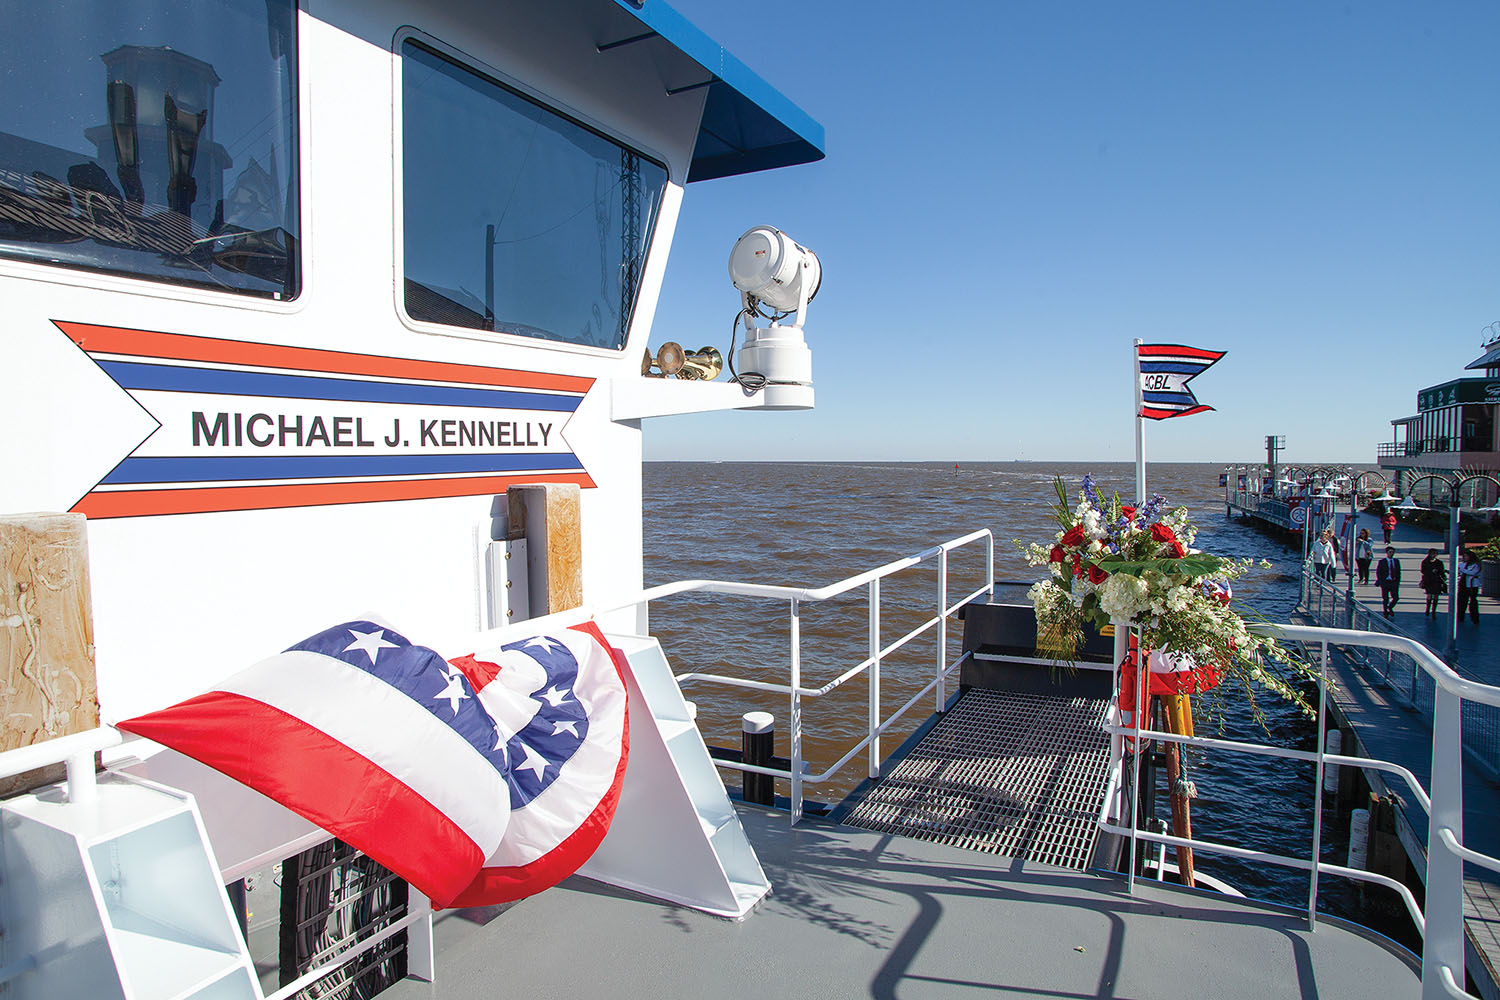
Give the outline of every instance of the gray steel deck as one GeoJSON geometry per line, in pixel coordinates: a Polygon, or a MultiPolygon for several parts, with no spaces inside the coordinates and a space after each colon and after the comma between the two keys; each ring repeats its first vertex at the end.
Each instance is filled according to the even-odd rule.
{"type": "Polygon", "coordinates": [[[1108,699],[970,688],[916,747],[893,767],[887,777],[869,787],[844,819],[847,824],[872,831],[898,834],[1081,870],[1087,868],[1098,833],[1097,818],[1108,780],[1109,740],[1101,728],[1108,699]]]}
{"type": "Polygon", "coordinates": [[[395,998],[581,997],[935,997],[1155,998],[1416,997],[1418,974],[1408,953],[1373,936],[1326,920],[1311,934],[1301,916],[1219,896],[1142,882],[1133,898],[1112,878],[810,820],[791,830],[785,813],[741,806],[740,815],[773,885],[773,893],[742,923],[723,921],[577,878],[495,914],[482,926],[468,913],[443,914],[437,926],[437,983],[403,982],[382,996],[395,998]]]}

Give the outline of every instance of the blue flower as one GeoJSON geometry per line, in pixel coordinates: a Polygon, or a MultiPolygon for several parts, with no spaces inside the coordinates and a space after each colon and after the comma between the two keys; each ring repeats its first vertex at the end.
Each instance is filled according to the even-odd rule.
{"type": "Polygon", "coordinates": [[[1091,474],[1085,474],[1082,481],[1082,491],[1086,500],[1097,509],[1100,505],[1100,499],[1096,490],[1096,482],[1094,478],[1091,474]]]}

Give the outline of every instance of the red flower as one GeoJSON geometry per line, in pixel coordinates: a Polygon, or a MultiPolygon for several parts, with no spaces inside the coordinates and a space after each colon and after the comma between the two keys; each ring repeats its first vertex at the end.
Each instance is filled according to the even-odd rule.
{"type": "Polygon", "coordinates": [[[1134,506],[1122,505],[1120,509],[1122,517],[1129,519],[1133,519],[1136,513],[1136,509],[1134,506]]]}
{"type": "Polygon", "coordinates": [[[1187,553],[1179,540],[1173,538],[1168,544],[1168,549],[1169,555],[1173,558],[1182,559],[1187,553]]]}
{"type": "Polygon", "coordinates": [[[1084,541],[1086,537],[1086,531],[1082,525],[1075,525],[1064,534],[1061,539],[1061,544],[1069,546],[1074,546],[1078,545],[1084,541]]]}
{"type": "Polygon", "coordinates": [[[1150,530],[1151,537],[1156,541],[1161,542],[1171,542],[1176,540],[1176,536],[1172,529],[1166,525],[1158,522],[1151,525],[1150,530]]]}
{"type": "Polygon", "coordinates": [[[1090,565],[1088,568],[1088,577],[1090,582],[1097,586],[1106,580],[1109,574],[1101,569],[1096,565],[1090,565]]]}
{"type": "Polygon", "coordinates": [[[1085,570],[1081,556],[1075,553],[1073,557],[1074,561],[1074,574],[1075,578],[1082,578],[1085,574],[1085,570]]]}
{"type": "Polygon", "coordinates": [[[1050,551],[1049,556],[1049,562],[1056,563],[1060,563],[1065,561],[1066,556],[1064,551],[1060,545],[1054,545],[1050,551]]]}

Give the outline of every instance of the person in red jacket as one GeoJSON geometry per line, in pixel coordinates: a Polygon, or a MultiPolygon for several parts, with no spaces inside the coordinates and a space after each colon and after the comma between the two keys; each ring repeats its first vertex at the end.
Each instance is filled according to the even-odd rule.
{"type": "Polygon", "coordinates": [[[1393,533],[1397,524],[1397,520],[1394,514],[1388,508],[1381,520],[1381,524],[1384,534],[1384,543],[1388,545],[1391,543],[1393,533]]]}

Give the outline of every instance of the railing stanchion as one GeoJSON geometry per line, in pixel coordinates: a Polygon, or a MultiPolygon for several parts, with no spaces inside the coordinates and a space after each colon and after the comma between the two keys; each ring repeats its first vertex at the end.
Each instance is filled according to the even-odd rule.
{"type": "Polygon", "coordinates": [[[1463,860],[1444,845],[1440,833],[1446,827],[1461,845],[1463,840],[1463,812],[1461,718],[1461,697],[1437,682],[1434,693],[1433,737],[1425,911],[1426,931],[1422,965],[1422,1000],[1435,1000],[1446,995],[1439,972],[1444,966],[1451,970],[1455,983],[1464,984],[1463,860]]]}
{"type": "Polygon", "coordinates": [[[1314,808],[1308,913],[1308,931],[1314,931],[1316,926],[1316,907],[1319,884],[1321,848],[1322,805],[1326,747],[1327,678],[1328,668],[1328,644],[1326,640],[1321,645],[1321,653],[1319,679],[1317,758],[1314,787],[1314,808]]]}
{"type": "Polygon", "coordinates": [[[986,565],[987,597],[992,600],[994,595],[994,539],[992,534],[985,535],[986,565]]]}
{"type": "Polygon", "coordinates": [[[947,604],[948,600],[947,579],[947,550],[943,549],[938,556],[938,613],[939,619],[937,640],[938,644],[935,697],[935,711],[939,713],[944,711],[946,699],[947,645],[948,638],[947,621],[947,604]]]}
{"type": "Polygon", "coordinates": [[[802,760],[801,671],[800,652],[800,619],[799,600],[793,596],[790,600],[790,708],[789,717],[790,765],[790,805],[791,825],[795,826],[801,820],[803,807],[802,796],[803,775],[802,760]]]}
{"type": "MultiPolygon", "coordinates": [[[[1149,687],[1147,681],[1149,670],[1145,656],[1138,646],[1135,680],[1136,692],[1134,718],[1135,737],[1132,758],[1133,774],[1130,795],[1130,814],[1131,820],[1130,859],[1127,885],[1129,894],[1134,895],[1136,871],[1138,856],[1138,840],[1139,826],[1138,813],[1141,796],[1140,780],[1141,776],[1140,759],[1144,749],[1141,735],[1143,720],[1148,708],[1147,702],[1149,687]]],[[[1123,627],[1127,629],[1127,651],[1130,625],[1122,623],[1116,625],[1117,630],[1123,627]]]]}
{"type": "Polygon", "coordinates": [[[881,718],[880,695],[880,649],[880,580],[876,579],[869,582],[868,635],[870,663],[868,674],[868,758],[867,774],[870,779],[879,778],[881,758],[879,730],[881,718]]]}

